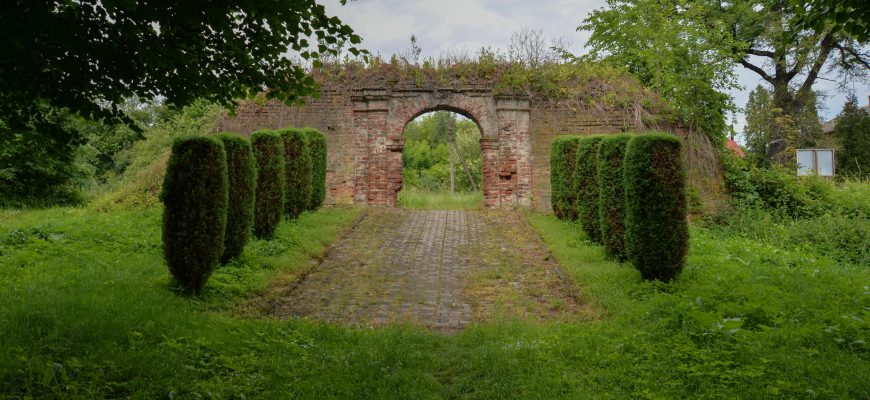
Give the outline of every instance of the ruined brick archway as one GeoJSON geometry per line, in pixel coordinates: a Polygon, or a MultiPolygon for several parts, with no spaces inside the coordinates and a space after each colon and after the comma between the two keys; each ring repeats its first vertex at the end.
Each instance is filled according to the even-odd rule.
{"type": "Polygon", "coordinates": [[[628,81],[610,82],[593,78],[575,84],[586,85],[576,96],[555,101],[526,92],[520,93],[500,88],[498,81],[460,68],[453,76],[442,71],[417,67],[398,67],[388,64],[377,67],[320,72],[314,76],[322,86],[320,98],[307,98],[303,106],[289,107],[275,100],[242,102],[233,116],[223,115],[213,130],[249,134],[258,129],[278,129],[292,126],[317,128],[326,134],[328,147],[327,186],[326,204],[365,204],[393,207],[402,184],[403,131],[407,122],[427,111],[447,110],[459,113],[475,121],[480,128],[483,163],[483,186],[485,205],[490,208],[530,207],[542,211],[550,210],[549,156],[551,143],[558,135],[612,133],[628,131],[664,130],[672,133],[684,140],[690,185],[705,199],[713,199],[721,189],[722,175],[716,156],[715,146],[705,134],[681,128],[678,124],[659,117],[655,108],[644,108],[657,102],[655,95],[628,81]]]}
{"type": "Polygon", "coordinates": [[[398,191],[402,190],[402,152],[404,144],[403,131],[408,122],[426,112],[444,110],[456,112],[469,118],[477,124],[481,132],[484,205],[490,208],[531,205],[530,193],[531,185],[529,118],[529,99],[517,98],[501,98],[484,93],[439,90],[425,91],[418,90],[397,93],[371,92],[352,96],[353,107],[355,162],[354,178],[355,186],[355,201],[372,205],[395,206],[398,191]]]}

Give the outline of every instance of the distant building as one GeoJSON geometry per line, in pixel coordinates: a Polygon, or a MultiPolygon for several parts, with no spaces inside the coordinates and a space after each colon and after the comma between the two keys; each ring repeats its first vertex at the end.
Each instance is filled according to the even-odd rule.
{"type": "MultiPolygon", "coordinates": [[[[831,133],[834,129],[839,118],[836,117],[822,124],[823,133],[831,133]]],[[[859,108],[859,109],[864,111],[870,115],[870,96],[868,96],[868,104],[859,108]]]]}
{"type": "Polygon", "coordinates": [[[733,136],[727,140],[727,141],[725,145],[728,150],[729,150],[735,155],[742,158],[746,156],[741,146],[734,140],[733,136]]]}

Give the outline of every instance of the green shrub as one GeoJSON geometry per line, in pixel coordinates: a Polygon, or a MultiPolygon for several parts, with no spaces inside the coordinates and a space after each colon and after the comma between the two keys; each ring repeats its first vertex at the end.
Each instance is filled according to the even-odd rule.
{"type": "Polygon", "coordinates": [[[870,181],[862,181],[847,179],[838,183],[828,199],[834,207],[840,210],[842,214],[857,218],[870,218],[870,181]]]}
{"type": "Polygon", "coordinates": [[[174,141],[161,196],[164,205],[162,238],[165,258],[171,273],[187,292],[199,293],[218,262],[224,250],[224,237],[227,220],[228,186],[226,154],[223,144],[212,136],[179,137],[174,141]]]}
{"type": "Polygon", "coordinates": [[[283,215],[285,198],[285,167],[283,139],[277,132],[262,130],[253,133],[251,137],[252,146],[257,165],[257,179],[255,199],[254,224],[254,236],[261,239],[271,239],[283,215]]]}
{"type": "Polygon", "coordinates": [[[228,179],[228,194],[227,223],[224,244],[224,252],[220,260],[224,264],[242,254],[244,248],[250,237],[254,221],[254,210],[257,176],[256,162],[250,142],[245,138],[233,133],[221,133],[216,136],[224,145],[227,157],[228,179]]]}
{"type": "Polygon", "coordinates": [[[75,125],[77,117],[65,111],[52,109],[47,106],[39,106],[39,115],[35,117],[24,126],[9,126],[6,116],[0,115],[0,208],[48,207],[58,205],[73,205],[81,203],[84,199],[81,192],[82,185],[91,179],[93,167],[80,161],[80,154],[87,148],[86,139],[81,131],[75,125]]]}
{"type": "MultiPolygon", "coordinates": [[[[770,211],[779,217],[787,217],[792,219],[813,218],[828,212],[842,213],[855,216],[867,215],[868,205],[853,201],[855,197],[846,195],[847,191],[836,190],[832,180],[816,176],[798,177],[794,170],[775,165],[766,168],[751,166],[734,156],[719,156],[724,171],[726,187],[733,203],[740,208],[755,207],[770,211]]],[[[842,186],[849,187],[849,181],[844,181],[842,186]]]]}
{"type": "Polygon", "coordinates": [[[279,132],[283,139],[285,164],[285,186],[286,198],[284,210],[285,217],[292,219],[297,217],[309,207],[311,195],[311,158],[306,134],[301,129],[284,129],[279,132]]]}
{"type": "Polygon", "coordinates": [[[576,160],[576,151],[579,137],[567,135],[557,137],[554,141],[551,148],[550,168],[551,190],[551,205],[556,216],[561,219],[573,220],[577,218],[576,211],[576,197],[573,187],[574,168],[576,160]]]}
{"type": "Polygon", "coordinates": [[[308,128],[303,130],[307,135],[311,159],[311,195],[310,202],[308,206],[308,210],[315,210],[322,204],[325,199],[326,193],[327,146],[325,135],[316,129],[308,128]]]}
{"type": "Polygon", "coordinates": [[[684,267],[688,246],[688,232],[686,198],[686,173],[682,154],[680,139],[673,135],[661,133],[650,133],[632,137],[626,148],[624,159],[625,210],[626,214],[625,245],[628,258],[646,279],[658,279],[667,281],[678,275],[684,267]]]}
{"type": "Polygon", "coordinates": [[[778,214],[795,218],[815,217],[825,212],[828,206],[826,199],[829,195],[830,185],[824,182],[818,182],[821,178],[805,177],[807,178],[798,177],[781,167],[773,167],[769,168],[752,168],[749,172],[749,179],[755,192],[757,200],[764,207],[778,214]]]}
{"type": "Polygon", "coordinates": [[[632,137],[628,134],[605,136],[599,143],[597,158],[597,177],[599,185],[599,212],[601,239],[608,256],[619,261],[624,261],[626,257],[624,238],[625,222],[625,198],[623,182],[623,160],[627,143],[632,137]]]}
{"type": "Polygon", "coordinates": [[[576,195],[576,206],[578,218],[589,239],[596,243],[602,243],[601,237],[599,213],[599,189],[597,175],[597,154],[599,142],[606,136],[600,135],[582,136],[577,144],[574,178],[574,191],[576,195]]]}

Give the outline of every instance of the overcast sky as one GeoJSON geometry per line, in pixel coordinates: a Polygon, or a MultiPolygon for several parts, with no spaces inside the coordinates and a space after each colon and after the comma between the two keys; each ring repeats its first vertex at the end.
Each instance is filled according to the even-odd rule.
{"type": "MultiPolygon", "coordinates": [[[[524,27],[543,30],[549,38],[562,38],[571,45],[568,50],[576,54],[583,54],[588,32],[576,32],[577,27],[590,11],[605,6],[605,0],[363,0],[351,1],[341,7],[338,0],[325,0],[325,4],[329,13],[338,17],[353,28],[363,39],[363,46],[374,54],[381,53],[385,58],[395,53],[402,53],[408,49],[411,35],[416,35],[423,57],[437,57],[444,52],[453,49],[464,49],[472,53],[484,46],[505,49],[512,33],[524,27]]],[[[834,82],[819,80],[815,87],[826,95],[825,108],[819,111],[823,121],[835,116],[842,110],[846,95],[834,82]]],[[[745,89],[732,92],[737,106],[745,106],[749,92],[763,81],[755,74],[740,67],[740,83],[745,89]]],[[[855,83],[854,89],[860,105],[867,105],[870,85],[855,83]]],[[[744,122],[743,115],[737,115],[736,131],[741,132],[744,122]]],[[[822,75],[832,79],[837,77],[822,75]]]]}

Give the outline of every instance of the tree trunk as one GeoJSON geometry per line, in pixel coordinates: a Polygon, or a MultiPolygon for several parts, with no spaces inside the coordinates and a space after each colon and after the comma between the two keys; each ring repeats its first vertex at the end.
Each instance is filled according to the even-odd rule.
{"type": "Polygon", "coordinates": [[[456,151],[457,155],[462,166],[467,176],[473,191],[477,191],[476,183],[475,182],[469,168],[468,167],[461,152],[457,147],[456,151]]]}
{"type": "Polygon", "coordinates": [[[454,157],[453,142],[452,139],[449,143],[450,165],[450,192],[452,196],[455,192],[454,157]]]}

